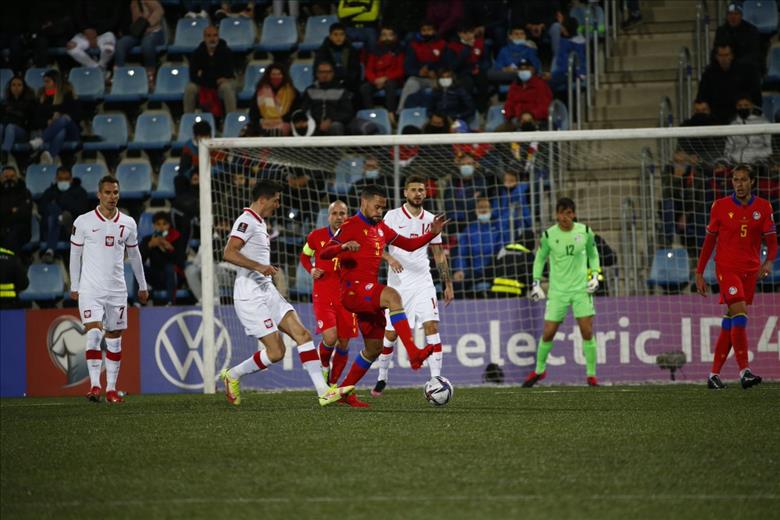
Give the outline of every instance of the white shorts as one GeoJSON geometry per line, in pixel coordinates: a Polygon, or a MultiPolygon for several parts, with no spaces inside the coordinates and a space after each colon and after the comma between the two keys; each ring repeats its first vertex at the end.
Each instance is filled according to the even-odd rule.
{"type": "MultiPolygon", "coordinates": [[[[436,291],[434,287],[431,285],[411,290],[402,290],[395,288],[401,296],[404,308],[410,328],[414,330],[416,326],[422,326],[423,323],[430,321],[439,322],[438,304],[436,291]]],[[[385,330],[393,331],[394,329],[390,321],[389,310],[385,310],[386,316],[386,325],[385,330]]]]}
{"type": "Polygon", "coordinates": [[[259,285],[249,280],[237,280],[234,292],[234,305],[236,313],[245,329],[246,334],[259,339],[277,331],[277,324],[283,319],[286,314],[295,309],[281,295],[272,283],[259,285]]]}
{"type": "Polygon", "coordinates": [[[100,295],[80,292],[78,299],[79,311],[82,323],[85,324],[96,322],[100,322],[106,331],[114,331],[127,329],[127,294],[117,293],[100,295]]]}

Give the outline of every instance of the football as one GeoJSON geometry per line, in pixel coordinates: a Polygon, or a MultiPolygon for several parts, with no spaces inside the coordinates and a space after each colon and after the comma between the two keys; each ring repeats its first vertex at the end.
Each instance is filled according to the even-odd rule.
{"type": "Polygon", "coordinates": [[[437,376],[430,379],[424,386],[424,394],[427,401],[434,406],[442,406],[447,404],[452,398],[454,390],[452,383],[446,378],[441,376],[437,376]]]}

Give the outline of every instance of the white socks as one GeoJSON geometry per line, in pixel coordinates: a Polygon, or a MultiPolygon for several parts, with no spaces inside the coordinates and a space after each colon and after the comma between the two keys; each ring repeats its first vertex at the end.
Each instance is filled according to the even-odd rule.
{"type": "Polygon", "coordinates": [[[314,342],[310,341],[302,345],[297,346],[299,357],[304,369],[308,372],[319,396],[321,396],[327,392],[329,388],[322,373],[322,367],[314,342]]]}
{"type": "Polygon", "coordinates": [[[103,335],[103,331],[97,328],[92,328],[87,331],[86,338],[86,359],[91,385],[91,387],[101,387],[100,374],[102,366],[102,354],[100,345],[103,335]]]}
{"type": "Polygon", "coordinates": [[[239,379],[245,375],[260,371],[265,369],[272,364],[265,349],[261,351],[255,352],[253,355],[241,363],[230,369],[228,373],[231,378],[235,379],[239,379]]]}
{"type": "Polygon", "coordinates": [[[438,333],[430,335],[426,335],[426,344],[434,346],[434,351],[427,360],[429,366],[431,377],[435,377],[440,376],[442,367],[442,361],[443,359],[440,335],[438,333]]]}
{"type": "Polygon", "coordinates": [[[119,338],[105,338],[107,349],[105,362],[106,364],[107,386],[106,391],[116,391],[116,384],[120,368],[121,360],[121,337],[119,338]]]}
{"type": "Polygon", "coordinates": [[[386,336],[383,340],[383,349],[377,361],[377,364],[379,369],[378,380],[387,381],[390,362],[392,358],[394,350],[397,340],[389,340],[386,336]]]}

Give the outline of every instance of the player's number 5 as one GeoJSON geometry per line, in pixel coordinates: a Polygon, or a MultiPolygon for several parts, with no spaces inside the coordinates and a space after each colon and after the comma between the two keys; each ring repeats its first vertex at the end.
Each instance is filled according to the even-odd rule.
{"type": "Polygon", "coordinates": [[[747,224],[742,224],[740,227],[740,237],[746,237],[747,235],[748,228],[747,224]]]}

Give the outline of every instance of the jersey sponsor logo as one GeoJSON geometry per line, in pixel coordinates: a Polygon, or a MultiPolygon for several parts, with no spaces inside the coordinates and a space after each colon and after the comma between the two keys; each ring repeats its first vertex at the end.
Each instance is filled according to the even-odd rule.
{"type": "Polygon", "coordinates": [[[754,211],[753,214],[753,219],[756,220],[760,220],[761,216],[760,212],[756,211],[754,211]]]}
{"type": "Polygon", "coordinates": [[[730,295],[734,295],[737,294],[737,288],[733,286],[731,286],[730,288],[729,286],[728,292],[730,295]]]}
{"type": "Polygon", "coordinates": [[[114,245],[114,236],[106,236],[105,239],[105,245],[109,247],[115,246],[114,245]]]}
{"type": "Polygon", "coordinates": [[[264,324],[267,329],[271,329],[273,326],[273,322],[270,318],[265,320],[264,319],[264,324]]]}
{"type": "Polygon", "coordinates": [[[365,290],[367,291],[371,290],[374,286],[374,284],[373,283],[369,283],[365,285],[365,290]]]}
{"type": "MultiPolygon", "coordinates": [[[[85,354],[86,346],[86,329],[76,317],[68,315],[55,318],[50,324],[47,335],[47,348],[52,363],[66,375],[67,386],[78,385],[89,377],[85,354]]],[[[91,311],[85,311],[85,315],[91,311]]]]}
{"type": "Polygon", "coordinates": [[[237,230],[238,232],[245,233],[247,229],[248,225],[246,222],[242,222],[238,224],[237,230]]]}

